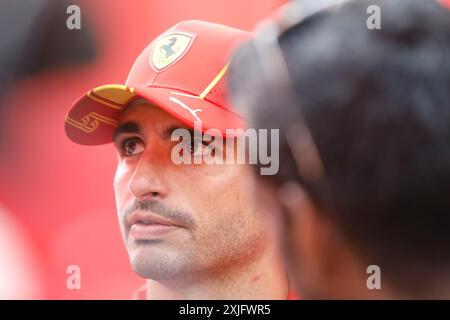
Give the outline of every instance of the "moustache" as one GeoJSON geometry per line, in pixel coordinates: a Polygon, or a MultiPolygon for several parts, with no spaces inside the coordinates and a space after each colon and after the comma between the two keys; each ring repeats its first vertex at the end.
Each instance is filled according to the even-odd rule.
{"type": "Polygon", "coordinates": [[[166,219],[170,220],[179,225],[187,227],[194,228],[195,226],[195,222],[191,214],[183,210],[177,209],[173,209],[168,207],[160,201],[152,199],[150,200],[144,200],[142,201],[136,200],[124,209],[123,214],[125,224],[129,220],[129,216],[136,211],[140,211],[144,212],[147,211],[166,219]]]}

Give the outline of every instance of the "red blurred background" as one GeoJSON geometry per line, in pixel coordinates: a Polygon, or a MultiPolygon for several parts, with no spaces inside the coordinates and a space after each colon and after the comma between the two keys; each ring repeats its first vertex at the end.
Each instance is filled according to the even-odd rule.
{"type": "MultiPolygon", "coordinates": [[[[66,112],[74,100],[83,93],[98,85],[124,82],[135,58],[152,39],[179,21],[187,19],[198,19],[221,23],[248,30],[252,30],[256,23],[280,4],[282,0],[167,0],[161,1],[145,0],[112,1],[97,0],[80,2],[82,25],[88,23],[94,37],[98,55],[91,62],[68,68],[59,68],[22,79],[14,84],[3,99],[8,111],[2,114],[2,130],[7,144],[0,159],[0,206],[3,212],[8,212],[8,230],[12,233],[11,240],[4,240],[5,235],[1,236],[3,255],[16,261],[12,266],[21,282],[16,298],[68,299],[128,299],[144,280],[133,273],[120,237],[116,214],[112,182],[116,161],[115,150],[109,145],[92,148],[77,145],[68,140],[64,133],[64,120],[66,112]],[[66,268],[70,265],[78,265],[81,269],[81,290],[66,289],[66,268]]],[[[0,275],[0,286],[12,279],[6,272],[0,275]]]]}
{"type": "Polygon", "coordinates": [[[81,2],[82,25],[88,23],[94,37],[97,48],[97,57],[89,63],[68,68],[59,68],[22,79],[13,86],[2,99],[2,103],[9,107],[2,114],[0,130],[6,142],[0,158],[0,252],[2,259],[10,259],[9,270],[0,269],[0,298],[7,285],[15,285],[16,294],[8,297],[55,299],[128,299],[144,280],[135,275],[131,269],[125,249],[122,244],[117,223],[112,181],[116,162],[115,152],[111,146],[91,147],[78,146],[67,139],[64,133],[64,117],[71,103],[83,93],[96,86],[109,83],[123,83],[134,60],[143,48],[156,36],[179,21],[187,19],[198,19],[221,23],[251,31],[260,19],[270,14],[283,0],[138,0],[118,1],[94,0],[81,2]],[[81,290],[69,290],[66,286],[66,270],[69,265],[78,265],[81,269],[81,290]]]}

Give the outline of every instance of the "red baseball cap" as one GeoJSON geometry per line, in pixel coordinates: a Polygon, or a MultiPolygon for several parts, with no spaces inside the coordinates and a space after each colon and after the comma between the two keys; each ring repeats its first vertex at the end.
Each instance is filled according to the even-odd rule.
{"type": "Polygon", "coordinates": [[[219,130],[225,135],[225,129],[234,129],[245,128],[245,122],[226,101],[226,85],[225,76],[232,51],[242,42],[252,37],[251,33],[215,23],[191,20],[178,23],[151,42],[137,58],[124,85],[118,84],[104,85],[91,90],[77,100],[66,115],[65,130],[68,137],[76,143],[86,145],[97,145],[111,142],[113,133],[118,124],[123,110],[134,100],[144,98],[193,128],[195,121],[201,121],[203,131],[213,128],[219,130]]]}

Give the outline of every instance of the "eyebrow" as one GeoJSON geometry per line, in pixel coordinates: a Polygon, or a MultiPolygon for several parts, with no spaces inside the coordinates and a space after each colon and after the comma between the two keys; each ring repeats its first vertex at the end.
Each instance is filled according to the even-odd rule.
{"type": "MultiPolygon", "coordinates": [[[[128,121],[118,126],[115,130],[113,134],[113,142],[115,142],[117,138],[120,134],[129,133],[134,133],[143,135],[142,134],[142,130],[138,123],[134,121],[128,121]]],[[[195,132],[193,128],[185,127],[181,125],[170,125],[163,129],[160,135],[161,135],[162,139],[166,140],[170,140],[173,132],[178,129],[182,129],[186,130],[190,133],[191,137],[193,137],[195,132]]]]}
{"type": "Polygon", "coordinates": [[[172,134],[175,130],[179,129],[183,129],[189,131],[192,137],[194,134],[194,129],[182,126],[183,125],[173,125],[165,128],[161,133],[162,138],[166,140],[172,139],[171,138],[172,134]]]}
{"type": "Polygon", "coordinates": [[[118,126],[115,130],[113,134],[113,141],[115,141],[120,134],[127,133],[135,133],[142,134],[142,132],[141,128],[136,121],[128,121],[118,126]]]}

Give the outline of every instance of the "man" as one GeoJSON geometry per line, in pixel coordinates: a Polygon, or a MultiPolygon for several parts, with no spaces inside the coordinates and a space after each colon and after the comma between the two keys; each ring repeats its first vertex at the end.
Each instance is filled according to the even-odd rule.
{"type": "MultiPolygon", "coordinates": [[[[77,101],[67,115],[65,128],[69,139],[81,144],[94,145],[114,141],[119,157],[114,183],[119,224],[134,272],[149,280],[137,298],[156,299],[285,299],[288,295],[288,283],[270,228],[260,218],[251,201],[251,190],[248,184],[251,171],[248,167],[234,164],[175,164],[172,152],[178,142],[170,138],[178,128],[192,131],[200,121],[202,130],[214,129],[224,136],[226,129],[242,128],[243,121],[226,103],[224,79],[230,54],[234,47],[252,35],[246,32],[221,25],[198,21],[184,21],[169,29],[149,44],[136,60],[125,85],[109,85],[93,89],[77,101]]],[[[215,142],[193,138],[181,152],[192,153],[191,158],[198,158],[198,151],[215,142]]]]}
{"type": "Polygon", "coordinates": [[[282,14],[288,14],[291,22],[297,13],[308,17],[298,20],[276,37],[269,25],[252,41],[244,45],[236,52],[230,67],[230,90],[233,102],[247,113],[251,128],[280,128],[280,170],[277,175],[257,177],[258,200],[281,229],[282,240],[295,282],[304,298],[450,298],[450,29],[450,12],[436,1],[424,0],[385,0],[351,1],[340,6],[335,3],[322,11],[312,7],[314,1],[300,1],[282,14]],[[367,20],[379,8],[381,29],[368,28],[367,20]]]}

